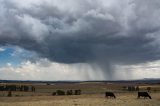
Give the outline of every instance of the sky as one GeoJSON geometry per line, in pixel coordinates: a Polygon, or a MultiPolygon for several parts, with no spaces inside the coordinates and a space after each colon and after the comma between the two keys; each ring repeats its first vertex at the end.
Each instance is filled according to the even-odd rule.
{"type": "Polygon", "coordinates": [[[97,80],[130,80],[148,78],[160,78],[160,10],[160,0],[26,0],[0,0],[0,79],[19,80],[97,80]]]}

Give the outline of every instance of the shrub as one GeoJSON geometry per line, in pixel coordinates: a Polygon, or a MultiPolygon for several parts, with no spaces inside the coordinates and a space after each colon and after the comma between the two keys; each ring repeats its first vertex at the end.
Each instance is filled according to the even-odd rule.
{"type": "Polygon", "coordinates": [[[75,95],[81,95],[81,90],[75,90],[75,95]]]}
{"type": "Polygon", "coordinates": [[[73,93],[73,91],[71,90],[67,90],[67,95],[72,95],[73,93]]]}
{"type": "Polygon", "coordinates": [[[57,90],[56,94],[57,92],[57,95],[65,95],[65,92],[61,90],[57,90]]]}

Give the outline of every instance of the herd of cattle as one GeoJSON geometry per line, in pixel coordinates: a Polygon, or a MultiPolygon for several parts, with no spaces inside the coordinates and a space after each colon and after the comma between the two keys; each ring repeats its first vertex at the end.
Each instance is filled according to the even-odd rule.
{"type": "MultiPolygon", "coordinates": [[[[57,90],[57,91],[52,93],[53,96],[58,95],[81,95],[81,90],[67,90],[66,92],[62,90],[57,90]]],[[[149,97],[147,98],[152,99],[150,95],[149,96],[148,92],[138,92],[138,94],[137,98],[143,97],[145,98],[149,97]]],[[[108,98],[116,98],[115,94],[112,92],[105,92],[105,97],[108,98]]]]}
{"type": "MultiPolygon", "coordinates": [[[[152,99],[150,95],[149,96],[148,92],[138,92],[138,97],[137,98],[143,97],[145,98],[149,97],[147,98],[152,99]]],[[[107,97],[108,99],[108,97],[112,98],[116,98],[115,94],[112,92],[105,92],[105,97],[107,97]]]]}
{"type": "MultiPolygon", "coordinates": [[[[35,87],[33,86],[17,85],[7,85],[3,86],[0,86],[0,91],[9,91],[9,94],[7,95],[11,95],[11,91],[18,91],[31,92],[35,92],[35,87]]],[[[57,90],[57,91],[52,93],[53,96],[60,95],[81,95],[81,90],[79,89],[77,90],[67,90],[66,92],[62,90],[57,90]]],[[[148,92],[138,92],[138,94],[137,98],[143,97],[145,98],[149,97],[147,98],[152,99],[150,95],[149,96],[148,92]]],[[[108,98],[116,98],[115,94],[112,92],[105,92],[105,97],[108,98]]]]}

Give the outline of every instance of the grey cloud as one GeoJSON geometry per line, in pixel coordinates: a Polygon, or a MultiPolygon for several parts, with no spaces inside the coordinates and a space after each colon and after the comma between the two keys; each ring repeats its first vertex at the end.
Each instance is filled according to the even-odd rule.
{"type": "Polygon", "coordinates": [[[1,0],[0,22],[0,45],[15,45],[30,51],[35,51],[40,57],[47,58],[52,61],[64,63],[73,63],[96,62],[99,64],[103,63],[108,65],[117,63],[130,64],[141,63],[149,61],[157,60],[160,58],[158,54],[160,53],[158,48],[159,44],[154,46],[155,41],[160,38],[155,33],[160,31],[159,17],[160,15],[159,6],[160,2],[157,0],[153,1],[147,0],[125,0],[121,1],[121,3],[117,0],[107,0],[109,1],[101,0],[69,0],[64,2],[55,0],[51,1],[49,0],[45,0],[37,1],[37,3],[30,3],[26,6],[21,6],[14,2],[18,0],[1,0]]]}

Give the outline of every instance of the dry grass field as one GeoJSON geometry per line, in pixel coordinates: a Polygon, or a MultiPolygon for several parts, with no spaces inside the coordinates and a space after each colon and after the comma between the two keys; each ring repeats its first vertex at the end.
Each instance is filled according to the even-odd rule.
{"type": "Polygon", "coordinates": [[[123,86],[127,86],[129,84],[115,84],[97,83],[82,83],[78,84],[58,84],[46,85],[38,84],[34,85],[36,88],[36,92],[12,92],[12,97],[7,97],[7,92],[5,91],[1,91],[0,94],[0,106],[160,106],[160,85],[149,85],[145,84],[139,85],[141,91],[145,91],[146,87],[151,87],[151,91],[150,94],[152,97],[152,99],[145,99],[143,98],[137,99],[137,92],[135,91],[131,92],[123,90],[123,86]],[[82,95],[74,95],[66,96],[68,95],[62,96],[52,96],[51,94],[52,92],[57,90],[58,89],[66,90],[71,89],[81,89],[82,91],[82,95]],[[110,98],[106,99],[104,93],[106,91],[114,91],[117,98],[116,99],[110,98]]]}
{"type": "Polygon", "coordinates": [[[137,99],[136,96],[138,96],[134,93],[125,93],[123,94],[117,94],[118,97],[115,99],[108,99],[103,96],[105,95],[96,94],[92,95],[88,95],[72,96],[44,96],[26,97],[14,97],[10,98],[6,97],[0,98],[0,106],[160,106],[160,93],[153,93],[152,96],[153,99],[137,99]]]}

